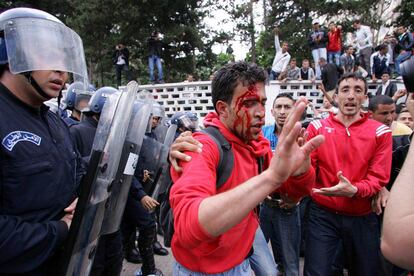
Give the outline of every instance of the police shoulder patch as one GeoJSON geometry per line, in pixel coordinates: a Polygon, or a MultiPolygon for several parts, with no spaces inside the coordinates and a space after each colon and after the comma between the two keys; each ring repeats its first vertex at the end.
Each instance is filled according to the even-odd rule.
{"type": "Polygon", "coordinates": [[[30,142],[38,146],[40,145],[42,138],[39,136],[30,132],[24,131],[14,131],[6,135],[2,141],[2,144],[7,150],[12,151],[15,145],[18,143],[23,141],[30,142]]]}

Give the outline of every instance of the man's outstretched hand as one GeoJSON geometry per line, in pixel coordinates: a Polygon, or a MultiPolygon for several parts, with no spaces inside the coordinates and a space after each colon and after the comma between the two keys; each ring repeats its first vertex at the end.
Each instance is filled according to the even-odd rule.
{"type": "Polygon", "coordinates": [[[269,171],[277,184],[279,185],[288,179],[288,177],[292,175],[298,175],[307,171],[311,165],[309,157],[310,153],[321,145],[324,141],[323,135],[318,135],[307,141],[303,140],[303,130],[299,121],[308,103],[304,97],[301,97],[296,103],[293,111],[289,115],[282,130],[275,153],[272,159],[269,167],[269,171]]]}
{"type": "Polygon", "coordinates": [[[358,189],[358,188],[351,183],[342,173],[340,170],[337,174],[338,180],[339,178],[339,183],[336,185],[332,187],[327,188],[313,189],[313,192],[319,194],[327,196],[335,196],[348,197],[352,197],[357,193],[358,189]]]}

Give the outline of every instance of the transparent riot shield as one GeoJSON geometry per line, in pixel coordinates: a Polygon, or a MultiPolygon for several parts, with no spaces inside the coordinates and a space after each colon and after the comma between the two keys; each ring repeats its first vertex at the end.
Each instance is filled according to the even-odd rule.
{"type": "Polygon", "coordinates": [[[164,147],[168,150],[163,154],[167,155],[162,159],[166,161],[161,164],[161,167],[162,165],[161,173],[153,191],[151,197],[155,199],[160,202],[160,200],[164,200],[159,197],[161,194],[165,194],[171,181],[171,180],[170,176],[168,172],[169,168],[168,158],[169,150],[171,145],[174,141],[177,128],[177,124],[174,124],[170,125],[165,136],[164,143],[164,147]]]}
{"type": "MultiPolygon", "coordinates": [[[[143,142],[141,150],[139,156],[139,158],[135,175],[136,177],[141,183],[145,191],[149,195],[151,195],[155,188],[156,182],[158,179],[161,172],[162,165],[165,154],[164,152],[169,150],[164,148],[164,145],[153,138],[145,135],[143,142]]],[[[167,160],[165,157],[165,161],[167,160]]]]}
{"type": "Polygon", "coordinates": [[[80,192],[77,205],[72,223],[64,249],[61,262],[61,275],[88,275],[94,258],[104,216],[106,203],[117,172],[119,163],[131,116],[136,95],[135,86],[132,86],[124,93],[109,95],[105,103],[99,122],[93,145],[87,172],[81,182],[80,192]]]}
{"type": "Polygon", "coordinates": [[[168,122],[168,118],[164,117],[163,117],[161,121],[157,127],[155,129],[151,130],[156,138],[157,141],[161,143],[164,143],[164,140],[167,135],[168,127],[169,129],[168,122]]]}
{"type": "Polygon", "coordinates": [[[138,93],[137,99],[134,103],[133,113],[130,121],[126,138],[122,151],[117,174],[114,181],[110,187],[109,186],[111,194],[106,204],[106,209],[101,231],[101,235],[104,235],[114,233],[119,230],[132,179],[138,162],[139,155],[149,120],[150,120],[152,104],[153,99],[151,93],[138,93]]]}

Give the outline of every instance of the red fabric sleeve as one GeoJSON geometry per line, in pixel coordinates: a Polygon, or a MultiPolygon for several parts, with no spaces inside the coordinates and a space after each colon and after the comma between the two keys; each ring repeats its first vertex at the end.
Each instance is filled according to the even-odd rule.
{"type": "Polygon", "coordinates": [[[392,136],[390,132],[377,137],[377,146],[375,154],[370,162],[366,177],[362,180],[358,182],[352,184],[356,186],[358,190],[355,197],[359,198],[363,198],[372,197],[382,189],[382,187],[386,186],[389,181],[391,169],[392,157],[392,136]]]}
{"type": "Polygon", "coordinates": [[[180,166],[184,169],[180,175],[172,168],[170,169],[172,179],[174,183],[171,190],[170,197],[170,203],[173,211],[175,236],[181,241],[180,244],[186,246],[190,249],[198,246],[201,242],[205,242],[209,240],[215,239],[204,230],[200,224],[198,218],[198,214],[199,206],[202,200],[212,195],[216,194],[216,165],[219,159],[219,152],[215,143],[205,135],[198,135],[195,138],[203,144],[203,148],[202,153],[186,152],[192,158],[190,162],[180,162],[180,166]]]}
{"type": "Polygon", "coordinates": [[[316,177],[314,168],[311,166],[309,170],[305,173],[299,176],[292,176],[288,178],[276,192],[283,194],[287,194],[288,197],[293,200],[298,201],[302,198],[310,194],[315,182],[315,177],[316,177]]]}
{"type": "MultiPolygon", "coordinates": [[[[294,177],[294,176],[289,177],[287,181],[283,183],[281,187],[277,191],[278,193],[285,194],[291,199],[297,201],[306,196],[310,195],[311,191],[314,186],[316,175],[314,167],[314,158],[311,158],[312,162],[310,169],[305,173],[299,176],[294,177]]],[[[308,140],[317,135],[315,128],[310,124],[307,130],[309,133],[308,140]]],[[[312,157],[313,152],[310,156],[312,157]]]]}

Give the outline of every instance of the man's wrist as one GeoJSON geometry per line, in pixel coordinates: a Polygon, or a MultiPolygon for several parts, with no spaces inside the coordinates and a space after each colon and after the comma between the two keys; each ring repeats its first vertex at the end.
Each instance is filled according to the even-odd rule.
{"type": "Polygon", "coordinates": [[[276,189],[280,187],[284,181],[281,181],[282,177],[277,174],[278,173],[273,172],[269,169],[266,170],[260,174],[264,179],[264,181],[262,182],[269,184],[267,185],[271,186],[272,190],[276,189]]]}

